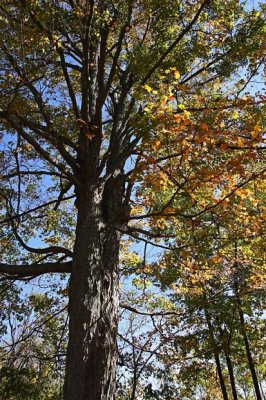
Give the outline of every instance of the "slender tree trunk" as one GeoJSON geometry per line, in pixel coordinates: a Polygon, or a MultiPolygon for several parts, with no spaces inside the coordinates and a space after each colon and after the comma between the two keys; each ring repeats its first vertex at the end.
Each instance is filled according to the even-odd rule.
{"type": "Polygon", "coordinates": [[[240,297],[238,280],[236,275],[234,278],[234,284],[235,294],[240,322],[241,331],[244,341],[248,363],[252,378],[257,400],[262,400],[259,384],[251,352],[248,337],[246,331],[244,314],[242,308],[242,302],[240,297]]]}
{"type": "Polygon", "coordinates": [[[224,352],[226,360],[227,367],[230,379],[231,387],[233,398],[234,400],[238,400],[238,398],[235,381],[234,375],[234,371],[232,362],[230,356],[230,336],[229,338],[224,335],[224,332],[222,328],[220,327],[219,329],[221,341],[222,341],[223,345],[224,352]],[[226,339],[226,343],[225,341],[226,339]]]}
{"type": "Polygon", "coordinates": [[[137,385],[137,368],[136,357],[134,343],[134,339],[133,342],[132,348],[133,366],[133,376],[132,389],[131,393],[130,400],[135,400],[137,385]]]}
{"type": "Polygon", "coordinates": [[[223,395],[223,399],[225,400],[229,400],[225,383],[223,375],[220,361],[219,354],[216,353],[214,356],[215,358],[216,366],[218,374],[221,390],[223,395]]]}
{"type": "Polygon", "coordinates": [[[229,400],[222,370],[221,364],[220,362],[219,351],[215,338],[210,318],[208,311],[205,308],[205,315],[209,331],[212,346],[218,375],[219,379],[219,381],[223,397],[224,400],[229,400]]]}
{"type": "Polygon", "coordinates": [[[230,379],[231,387],[233,398],[234,400],[238,400],[238,397],[235,382],[233,367],[233,365],[231,361],[231,359],[228,353],[226,351],[225,353],[226,361],[229,374],[230,379]]]}
{"type": "Polygon", "coordinates": [[[120,234],[108,225],[102,215],[102,189],[94,188],[78,202],[78,216],[74,251],[73,270],[70,282],[69,322],[69,340],[67,353],[66,372],[64,391],[64,400],[114,400],[115,382],[115,370],[117,354],[116,341],[119,299],[118,261],[120,234]]]}
{"type": "Polygon", "coordinates": [[[241,306],[241,301],[238,307],[238,308],[238,310],[240,319],[241,329],[245,345],[246,353],[248,361],[249,368],[252,376],[253,384],[257,399],[258,400],[262,400],[259,384],[254,364],[251,352],[248,338],[245,327],[245,321],[243,312],[241,306]]]}
{"type": "Polygon", "coordinates": [[[135,371],[134,373],[132,386],[131,397],[130,395],[130,400],[135,400],[136,396],[137,383],[137,379],[135,371]]]}

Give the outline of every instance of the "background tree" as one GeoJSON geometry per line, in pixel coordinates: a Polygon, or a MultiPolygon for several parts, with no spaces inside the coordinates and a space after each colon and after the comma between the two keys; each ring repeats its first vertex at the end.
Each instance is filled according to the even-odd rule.
{"type": "MultiPolygon", "coordinates": [[[[255,183],[247,184],[227,201],[208,213],[203,213],[194,226],[188,219],[183,219],[184,227],[177,230],[177,239],[180,244],[180,232],[183,232],[183,242],[192,247],[188,252],[186,248],[177,248],[171,238],[172,247],[176,250],[166,252],[160,261],[147,263],[145,267],[139,268],[139,278],[152,280],[156,286],[159,283],[153,278],[157,276],[165,293],[159,303],[162,316],[164,309],[169,315],[166,325],[177,330],[174,336],[160,330],[161,336],[161,358],[158,354],[154,356],[170,367],[176,366],[176,383],[173,387],[174,393],[182,398],[198,398],[200,389],[212,398],[263,398],[263,388],[265,384],[265,376],[263,370],[263,332],[261,328],[264,323],[263,308],[265,301],[265,255],[263,251],[264,229],[263,205],[265,201],[264,179],[257,179],[255,183]],[[213,369],[216,363],[220,388],[211,379],[208,374],[215,374],[213,369]],[[204,378],[210,385],[204,386],[204,378]],[[168,302],[161,301],[167,296],[168,302]],[[164,337],[168,337],[167,346],[164,337]],[[184,391],[178,392],[184,386],[184,391]]],[[[156,316],[156,302],[152,302],[146,294],[146,301],[141,299],[137,306],[147,302],[151,307],[150,314],[156,316]]],[[[164,229],[172,229],[172,219],[164,229]]],[[[154,296],[154,287],[151,291],[150,297],[154,296]]],[[[158,192],[158,197],[162,196],[162,192],[158,192]]]]}
{"type": "Polygon", "coordinates": [[[29,294],[29,289],[25,292],[19,283],[3,281],[1,295],[5,294],[5,301],[1,296],[1,309],[2,313],[1,326],[0,379],[0,389],[1,399],[34,399],[39,400],[47,398],[55,400],[62,398],[62,388],[66,347],[67,326],[66,311],[66,306],[62,304],[65,300],[62,296],[62,286],[58,283],[53,290],[51,286],[48,294],[39,288],[40,284],[44,289],[49,281],[43,280],[34,286],[29,294]]]}

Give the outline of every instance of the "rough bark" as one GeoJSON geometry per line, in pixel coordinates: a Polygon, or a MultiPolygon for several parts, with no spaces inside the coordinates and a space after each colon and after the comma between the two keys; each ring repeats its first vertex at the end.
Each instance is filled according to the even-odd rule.
{"type": "MultiPolygon", "coordinates": [[[[99,186],[91,189],[78,203],[78,217],[76,233],[76,241],[74,249],[73,270],[70,283],[70,295],[69,312],[70,320],[64,395],[64,400],[112,400],[114,396],[115,382],[116,346],[116,339],[118,315],[119,297],[118,262],[120,235],[103,217],[103,191],[99,186]]],[[[119,205],[119,198],[116,203],[119,205]]]]}

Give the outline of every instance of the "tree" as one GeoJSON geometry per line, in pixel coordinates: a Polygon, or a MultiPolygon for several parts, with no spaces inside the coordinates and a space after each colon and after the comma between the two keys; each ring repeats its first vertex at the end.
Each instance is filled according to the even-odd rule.
{"type": "MultiPolygon", "coordinates": [[[[64,400],[112,399],[115,388],[116,340],[119,302],[119,251],[122,233],[138,238],[163,238],[162,231],[153,232],[142,228],[137,221],[153,217],[158,226],[158,216],[168,218],[179,215],[178,199],[180,186],[163,204],[151,205],[144,195],[139,205],[132,209],[139,194],[137,183],[143,179],[147,162],[153,166],[148,186],[164,187],[170,182],[160,164],[174,157],[175,141],[169,142],[167,131],[163,141],[157,138],[161,129],[160,118],[166,114],[170,124],[176,115],[177,132],[190,136],[196,128],[201,139],[207,134],[204,112],[218,107],[221,117],[224,110],[247,104],[259,110],[259,100],[254,103],[252,99],[237,99],[246,85],[260,69],[263,43],[261,36],[263,18],[259,10],[245,10],[245,4],[229,0],[223,2],[207,0],[187,2],[138,1],[70,0],[62,1],[28,0],[15,1],[7,0],[0,7],[1,45],[1,92],[0,115],[5,140],[2,145],[5,152],[1,159],[3,185],[1,189],[1,203],[5,211],[2,222],[4,239],[0,271],[7,277],[31,277],[46,273],[70,272],[69,295],[69,340],[66,361],[64,400]],[[226,94],[221,89],[241,66],[249,76],[236,95],[226,94]],[[195,112],[190,129],[189,112],[180,100],[187,97],[187,103],[195,112]],[[210,92],[210,82],[218,83],[210,92]]],[[[261,128],[252,121],[253,129],[244,141],[239,123],[229,146],[241,148],[248,142],[258,148],[261,140],[261,128]]],[[[181,158],[185,160],[188,154],[189,142],[184,136],[181,148],[181,158]]],[[[250,181],[262,173],[261,168],[242,178],[250,181]]],[[[183,206],[190,195],[182,193],[183,206]]],[[[214,151],[218,146],[214,142],[209,144],[214,151]]],[[[225,138],[221,134],[220,151],[225,138]]],[[[205,202],[200,212],[209,207],[205,202]]],[[[245,164],[247,160],[239,159],[239,164],[245,164]]],[[[237,184],[232,193],[239,189],[237,184]]]]}
{"type": "MultiPolygon", "coordinates": [[[[182,333],[175,336],[175,342],[169,337],[170,349],[163,348],[162,353],[166,355],[166,365],[178,364],[183,371],[178,375],[181,383],[188,379],[186,386],[191,389],[198,382],[202,373],[207,375],[215,359],[223,399],[229,398],[231,388],[233,398],[246,398],[244,394],[246,389],[250,392],[249,398],[262,398],[264,379],[261,342],[263,335],[259,327],[263,324],[263,303],[265,303],[265,283],[264,278],[265,258],[262,247],[265,240],[263,209],[265,202],[265,182],[260,178],[255,182],[247,184],[224,204],[201,216],[193,227],[185,220],[186,227],[177,231],[176,240],[180,243],[180,231],[184,232],[182,241],[191,247],[191,251],[181,248],[165,253],[161,260],[146,265],[141,274],[148,274],[152,280],[157,275],[163,290],[167,289],[167,297],[173,301],[172,316],[167,325],[181,328],[182,333]],[[178,353],[177,359],[171,350],[174,344],[178,353]],[[193,357],[196,363],[193,367],[193,357]],[[174,311],[178,316],[174,317],[174,311]]],[[[168,229],[177,228],[181,221],[177,224],[168,224],[168,229]]],[[[164,333],[162,341],[166,338],[164,333]]],[[[206,387],[204,393],[208,393],[206,387]]]]}
{"type": "MultiPolygon", "coordinates": [[[[40,399],[59,400],[62,396],[62,380],[63,376],[67,330],[66,305],[62,306],[62,288],[59,282],[53,290],[50,286],[49,293],[41,293],[39,285],[35,285],[35,290],[29,293],[29,285],[27,285],[27,292],[23,291],[20,283],[3,281],[1,285],[1,321],[0,325],[1,333],[0,368],[0,398],[13,399],[42,400],[40,399]],[[3,301],[3,294],[6,295],[3,301]],[[35,291],[37,287],[39,292],[35,291]]],[[[41,283],[43,287],[47,283],[47,279],[43,278],[41,283]]]]}

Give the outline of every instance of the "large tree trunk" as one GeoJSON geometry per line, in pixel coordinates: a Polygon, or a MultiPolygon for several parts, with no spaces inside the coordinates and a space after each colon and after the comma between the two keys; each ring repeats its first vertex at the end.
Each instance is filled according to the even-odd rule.
{"type": "Polygon", "coordinates": [[[66,374],[64,392],[64,400],[112,400],[114,396],[115,385],[116,347],[116,338],[118,317],[119,295],[118,262],[120,234],[107,223],[103,216],[103,193],[100,187],[89,190],[87,195],[78,200],[78,218],[74,251],[73,270],[70,282],[70,291],[69,314],[70,318],[69,333],[69,340],[66,364],[66,374]]]}

